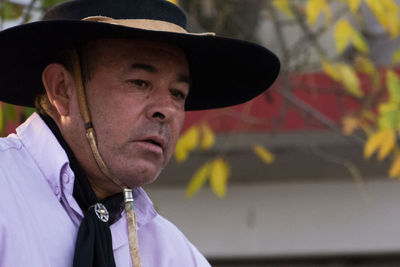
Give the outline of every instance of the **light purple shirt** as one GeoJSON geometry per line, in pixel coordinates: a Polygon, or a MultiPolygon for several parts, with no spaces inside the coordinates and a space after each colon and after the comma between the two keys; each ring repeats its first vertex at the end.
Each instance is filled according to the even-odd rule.
{"type": "MultiPolygon", "coordinates": [[[[54,136],[51,131],[35,112],[27,121],[17,128],[17,133],[0,139],[0,267],[68,267],[72,266],[76,237],[83,214],[73,196],[74,174],[70,168],[67,155],[54,136]]],[[[134,189],[135,207],[138,225],[139,246],[143,267],[157,267],[172,266],[176,267],[211,266],[201,254],[174,225],[158,214],[154,209],[151,201],[142,188],[134,189]]],[[[126,217],[124,213],[122,218],[111,226],[112,242],[117,267],[131,267],[127,230],[126,217]]]]}

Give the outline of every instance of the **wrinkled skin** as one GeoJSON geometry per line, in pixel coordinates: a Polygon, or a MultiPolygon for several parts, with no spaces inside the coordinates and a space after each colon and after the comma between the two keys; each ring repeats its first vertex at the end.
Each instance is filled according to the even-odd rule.
{"type": "MultiPolygon", "coordinates": [[[[184,109],[185,99],[189,90],[189,72],[186,57],[180,49],[171,45],[149,41],[129,40],[101,40],[90,46],[90,76],[85,85],[88,103],[97,137],[99,150],[104,160],[111,171],[122,183],[132,188],[144,185],[154,181],[172,157],[184,119],[184,109]]],[[[71,147],[79,161],[88,175],[90,183],[100,199],[120,191],[121,190],[100,172],[94,160],[88,144],[85,138],[84,126],[78,108],[75,86],[71,74],[62,69],[62,65],[52,64],[48,71],[51,75],[46,87],[46,69],[43,74],[43,80],[51,102],[56,107],[59,117],[56,121],[64,137],[71,147]],[[60,89],[51,91],[52,86],[60,89]],[[63,81],[57,81],[62,77],[63,81]],[[65,74],[60,75],[58,71],[65,74]]]]}

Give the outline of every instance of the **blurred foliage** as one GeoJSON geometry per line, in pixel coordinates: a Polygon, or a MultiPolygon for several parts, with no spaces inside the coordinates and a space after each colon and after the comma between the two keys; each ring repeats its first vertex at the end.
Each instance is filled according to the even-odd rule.
{"type": "Polygon", "coordinates": [[[0,13],[3,20],[13,20],[17,19],[22,16],[24,9],[24,5],[7,1],[4,1],[6,2],[2,4],[0,8],[0,13]]]}
{"type": "MultiPolygon", "coordinates": [[[[285,25],[298,25],[304,35],[299,43],[308,49],[314,49],[319,57],[320,68],[350,96],[361,104],[360,109],[350,114],[345,115],[342,122],[343,134],[351,135],[360,130],[364,132],[366,137],[364,155],[366,160],[376,153],[378,160],[392,160],[392,165],[389,171],[389,177],[400,177],[400,149],[398,138],[400,127],[400,80],[398,71],[394,66],[400,62],[400,48],[393,53],[392,65],[377,67],[371,58],[369,45],[364,35],[366,24],[363,19],[362,8],[368,8],[388,37],[393,39],[399,37],[400,24],[399,19],[399,8],[394,0],[285,0],[243,1],[205,0],[201,1],[191,0],[179,0],[180,5],[189,13],[189,25],[196,31],[213,31],[220,35],[224,35],[258,42],[257,31],[259,25],[266,16],[274,26],[276,35],[283,55],[282,59],[282,79],[289,79],[291,73],[302,71],[307,67],[307,61],[293,67],[294,59],[301,50],[297,47],[290,47],[285,41],[285,25]],[[324,47],[319,44],[318,39],[320,35],[329,31],[330,28],[333,33],[333,39],[335,43],[336,53],[333,57],[328,57],[324,47]],[[366,79],[372,86],[371,90],[362,87],[360,75],[366,75],[366,79]]],[[[207,162],[194,174],[188,188],[187,196],[191,196],[204,185],[211,162],[207,162]]],[[[275,156],[259,144],[255,144],[252,148],[253,152],[266,164],[270,164],[275,156]]],[[[191,137],[183,133],[183,140],[191,137]]],[[[221,184],[228,180],[223,176],[221,184]]],[[[194,140],[185,140],[189,143],[194,140]]],[[[230,165],[226,160],[225,164],[230,165]]]]}
{"type": "Polygon", "coordinates": [[[51,7],[58,4],[65,2],[67,1],[65,0],[42,0],[41,5],[42,10],[47,10],[51,7]]]}

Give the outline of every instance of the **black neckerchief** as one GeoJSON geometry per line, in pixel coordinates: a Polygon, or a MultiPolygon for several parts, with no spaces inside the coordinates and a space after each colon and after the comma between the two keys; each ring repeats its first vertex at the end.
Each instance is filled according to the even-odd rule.
{"type": "Polygon", "coordinates": [[[67,154],[71,168],[75,175],[73,196],[85,214],[78,231],[74,256],[73,267],[116,267],[113,253],[111,232],[109,226],[120,218],[123,207],[123,194],[119,193],[103,200],[99,201],[91,187],[86,174],[80,166],[77,160],[69,146],[64,139],[56,124],[50,116],[42,114],[40,116],[51,130],[56,138],[67,154]],[[101,221],[96,214],[93,206],[100,202],[105,205],[109,213],[109,221],[105,222],[101,221]]]}

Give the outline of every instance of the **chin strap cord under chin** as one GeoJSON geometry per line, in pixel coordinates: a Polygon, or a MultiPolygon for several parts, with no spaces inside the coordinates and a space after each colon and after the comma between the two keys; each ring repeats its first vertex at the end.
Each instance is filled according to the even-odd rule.
{"type": "Polygon", "coordinates": [[[82,78],[82,72],[78,52],[74,49],[72,52],[74,80],[77,92],[77,96],[80,112],[84,122],[86,133],[86,137],[90,145],[91,150],[98,166],[100,170],[108,179],[121,188],[124,194],[125,208],[127,218],[130,254],[132,261],[133,267],[142,267],[139,252],[139,245],[137,231],[137,224],[133,202],[134,202],[132,190],[121,183],[118,178],[113,175],[103,160],[98,149],[95,131],[92,124],[85,91],[82,78]]]}

